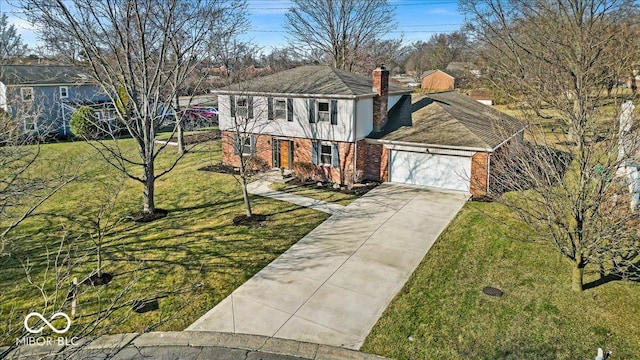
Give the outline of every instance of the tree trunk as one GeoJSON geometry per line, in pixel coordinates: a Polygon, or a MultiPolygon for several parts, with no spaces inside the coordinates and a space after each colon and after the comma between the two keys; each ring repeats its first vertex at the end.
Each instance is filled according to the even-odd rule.
{"type": "Polygon", "coordinates": [[[584,264],[579,260],[578,260],[573,264],[572,273],[572,281],[571,290],[578,292],[582,292],[583,290],[583,284],[584,264]]]}
{"type": "Polygon", "coordinates": [[[242,186],[243,198],[247,217],[250,218],[252,217],[252,212],[251,205],[247,188],[247,185],[246,176],[242,175],[242,186]]]}
{"type": "Polygon", "coordinates": [[[182,125],[183,124],[178,124],[177,127],[177,136],[178,150],[181,155],[185,153],[184,136],[182,125]]]}
{"type": "Polygon", "coordinates": [[[144,180],[143,201],[143,211],[146,213],[155,213],[154,193],[155,179],[153,162],[147,163],[144,168],[145,174],[144,180]]]}

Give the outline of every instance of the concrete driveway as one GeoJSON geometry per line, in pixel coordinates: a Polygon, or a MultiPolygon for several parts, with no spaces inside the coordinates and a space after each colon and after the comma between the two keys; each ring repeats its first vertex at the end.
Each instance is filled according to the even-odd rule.
{"type": "Polygon", "coordinates": [[[468,194],[436,191],[420,188],[383,184],[332,216],[241,286],[225,299],[185,330],[190,331],[217,331],[261,335],[357,349],[361,347],[366,337],[390,302],[399,291],[438,237],[468,199],[468,194]]]}

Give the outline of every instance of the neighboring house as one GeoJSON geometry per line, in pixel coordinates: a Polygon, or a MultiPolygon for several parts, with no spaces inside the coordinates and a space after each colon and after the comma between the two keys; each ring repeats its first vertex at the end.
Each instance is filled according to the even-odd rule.
{"type": "Polygon", "coordinates": [[[470,62],[451,62],[447,65],[446,70],[457,73],[468,73],[472,74],[476,76],[481,76],[481,69],[476,65],[470,62]]]}
{"type": "Polygon", "coordinates": [[[430,70],[423,73],[421,83],[421,88],[428,91],[445,91],[454,90],[455,84],[455,78],[452,76],[440,70],[430,70]]]}
{"type": "Polygon", "coordinates": [[[65,114],[66,109],[63,103],[80,104],[86,102],[94,103],[96,101],[104,100],[104,96],[100,96],[99,88],[91,82],[89,77],[78,68],[69,66],[45,65],[1,65],[0,70],[0,108],[14,116],[19,113],[26,114],[23,118],[24,131],[35,131],[47,133],[58,133],[62,135],[67,135],[69,131],[69,122],[70,114],[65,114]]]}
{"type": "Polygon", "coordinates": [[[469,94],[470,98],[479,102],[482,104],[489,106],[492,106],[494,102],[494,97],[492,93],[487,89],[473,89],[475,90],[471,90],[469,94]]]}
{"type": "Polygon", "coordinates": [[[384,67],[374,70],[371,78],[324,66],[303,66],[218,90],[220,128],[223,133],[223,162],[238,167],[238,154],[260,157],[269,167],[295,168],[296,163],[312,164],[330,181],[348,184],[354,174],[365,179],[418,185],[469,192],[475,195],[486,194],[489,184],[490,158],[512,139],[522,134],[524,127],[514,119],[455,92],[449,92],[419,96],[413,99],[408,90],[388,85],[389,72],[384,67]],[[234,121],[238,116],[247,117],[260,126],[253,127],[252,134],[246,144],[235,144],[234,121]]]}
{"type": "Polygon", "coordinates": [[[636,210],[640,204],[640,151],[638,139],[638,131],[634,129],[634,115],[635,105],[629,100],[622,104],[619,122],[618,154],[617,159],[619,165],[617,173],[621,178],[623,183],[627,184],[631,195],[630,204],[632,210],[636,210]]]}

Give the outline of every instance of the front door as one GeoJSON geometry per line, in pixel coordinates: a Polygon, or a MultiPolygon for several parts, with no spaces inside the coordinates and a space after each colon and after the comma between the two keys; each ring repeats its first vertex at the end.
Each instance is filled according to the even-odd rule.
{"type": "Polygon", "coordinates": [[[290,141],[284,140],[280,140],[279,143],[280,147],[279,152],[279,167],[289,169],[290,167],[290,151],[291,147],[290,145],[290,141]]]}

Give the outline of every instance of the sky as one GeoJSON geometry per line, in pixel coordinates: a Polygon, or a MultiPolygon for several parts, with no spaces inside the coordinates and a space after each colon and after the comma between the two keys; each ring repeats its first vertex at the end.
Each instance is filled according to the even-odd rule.
{"type": "MultiPolygon", "coordinates": [[[[395,12],[395,16],[398,26],[387,38],[397,38],[402,37],[407,44],[420,40],[428,40],[431,35],[438,33],[455,31],[461,27],[465,19],[457,10],[457,0],[388,0],[395,12]]],[[[284,47],[287,43],[286,34],[283,28],[285,20],[285,13],[292,3],[288,0],[248,0],[249,19],[251,23],[251,29],[241,37],[245,40],[250,40],[259,46],[264,53],[269,53],[271,49],[284,47]]],[[[14,4],[20,0],[0,0],[0,12],[7,13],[10,23],[14,24],[21,35],[24,42],[31,46],[38,45],[38,40],[34,26],[23,20],[20,12],[9,3],[14,4]]]]}

